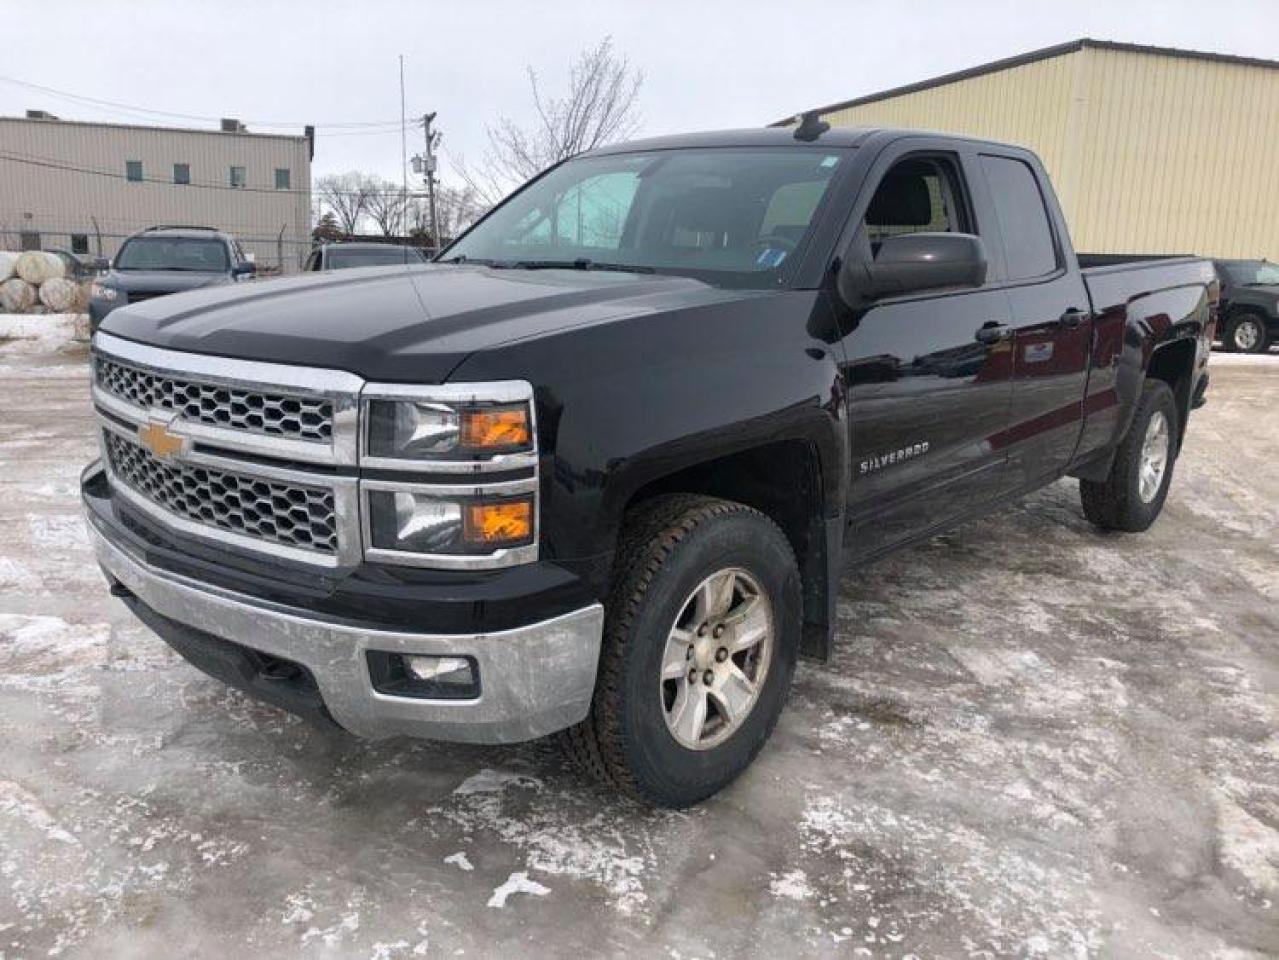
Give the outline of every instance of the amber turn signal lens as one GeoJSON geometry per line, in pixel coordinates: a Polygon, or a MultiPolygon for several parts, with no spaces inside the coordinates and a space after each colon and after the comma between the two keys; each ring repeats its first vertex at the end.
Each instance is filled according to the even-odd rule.
{"type": "Polygon", "coordinates": [[[466,506],[464,530],[464,539],[471,544],[496,545],[530,542],[532,535],[533,507],[531,498],[527,499],[474,504],[466,506]]]}
{"type": "Polygon", "coordinates": [[[527,407],[521,405],[465,410],[463,414],[461,428],[461,445],[474,449],[515,448],[529,446],[531,438],[530,422],[527,407]]]}

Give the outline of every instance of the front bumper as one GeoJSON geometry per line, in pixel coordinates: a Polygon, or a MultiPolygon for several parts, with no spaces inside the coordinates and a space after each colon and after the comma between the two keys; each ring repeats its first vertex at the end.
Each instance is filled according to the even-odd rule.
{"type": "Polygon", "coordinates": [[[536,738],[575,724],[586,716],[594,687],[604,612],[598,602],[541,622],[490,633],[454,634],[389,630],[345,620],[312,615],[151,566],[113,538],[96,522],[87,524],[93,548],[115,592],[125,595],[139,616],[164,636],[166,622],[304,666],[314,680],[323,709],[340,725],[360,737],[377,738],[400,735],[480,743],[512,743],[536,738]],[[481,695],[472,700],[433,700],[389,695],[374,689],[367,664],[366,650],[413,654],[474,657],[479,669],[481,695]]]}

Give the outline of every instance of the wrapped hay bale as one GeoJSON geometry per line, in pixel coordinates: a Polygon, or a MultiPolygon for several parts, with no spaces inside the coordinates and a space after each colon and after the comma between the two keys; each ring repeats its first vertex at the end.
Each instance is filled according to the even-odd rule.
{"type": "Polygon", "coordinates": [[[38,295],[41,302],[53,313],[71,313],[76,305],[79,291],[76,282],[60,277],[56,277],[47,280],[40,285],[38,295]]]}
{"type": "Polygon", "coordinates": [[[16,264],[19,255],[15,253],[0,251],[0,284],[14,276],[16,264]]]}
{"type": "Polygon", "coordinates": [[[15,269],[17,276],[30,284],[39,286],[49,280],[65,277],[65,266],[60,257],[43,251],[27,251],[19,256],[15,269]]]}
{"type": "Polygon", "coordinates": [[[19,313],[27,311],[37,300],[36,287],[17,276],[0,283],[0,312],[7,313],[19,313]]]}

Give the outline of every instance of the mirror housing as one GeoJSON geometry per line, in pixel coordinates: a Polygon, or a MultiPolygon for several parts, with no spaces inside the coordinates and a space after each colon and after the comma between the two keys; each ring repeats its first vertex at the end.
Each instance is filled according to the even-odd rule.
{"type": "Polygon", "coordinates": [[[92,259],[91,264],[92,269],[100,273],[106,273],[110,268],[110,260],[105,257],[99,256],[92,259]]]}
{"type": "Polygon", "coordinates": [[[233,275],[238,277],[245,276],[252,276],[256,274],[257,270],[255,262],[245,260],[240,262],[235,265],[232,271],[233,275]]]}
{"type": "Polygon", "coordinates": [[[920,232],[885,238],[880,244],[878,253],[872,261],[861,261],[851,258],[845,260],[839,272],[838,285],[840,296],[851,308],[882,298],[947,287],[976,287],[985,282],[989,260],[981,237],[969,234],[936,232],[920,232]]]}

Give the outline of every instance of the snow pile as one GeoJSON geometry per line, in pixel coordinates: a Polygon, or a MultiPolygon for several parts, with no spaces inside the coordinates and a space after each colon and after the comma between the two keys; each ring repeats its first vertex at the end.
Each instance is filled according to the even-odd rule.
{"type": "Polygon", "coordinates": [[[0,352],[36,353],[51,352],[61,349],[76,341],[88,341],[88,318],[86,314],[66,313],[31,315],[0,313],[0,352]]]}

